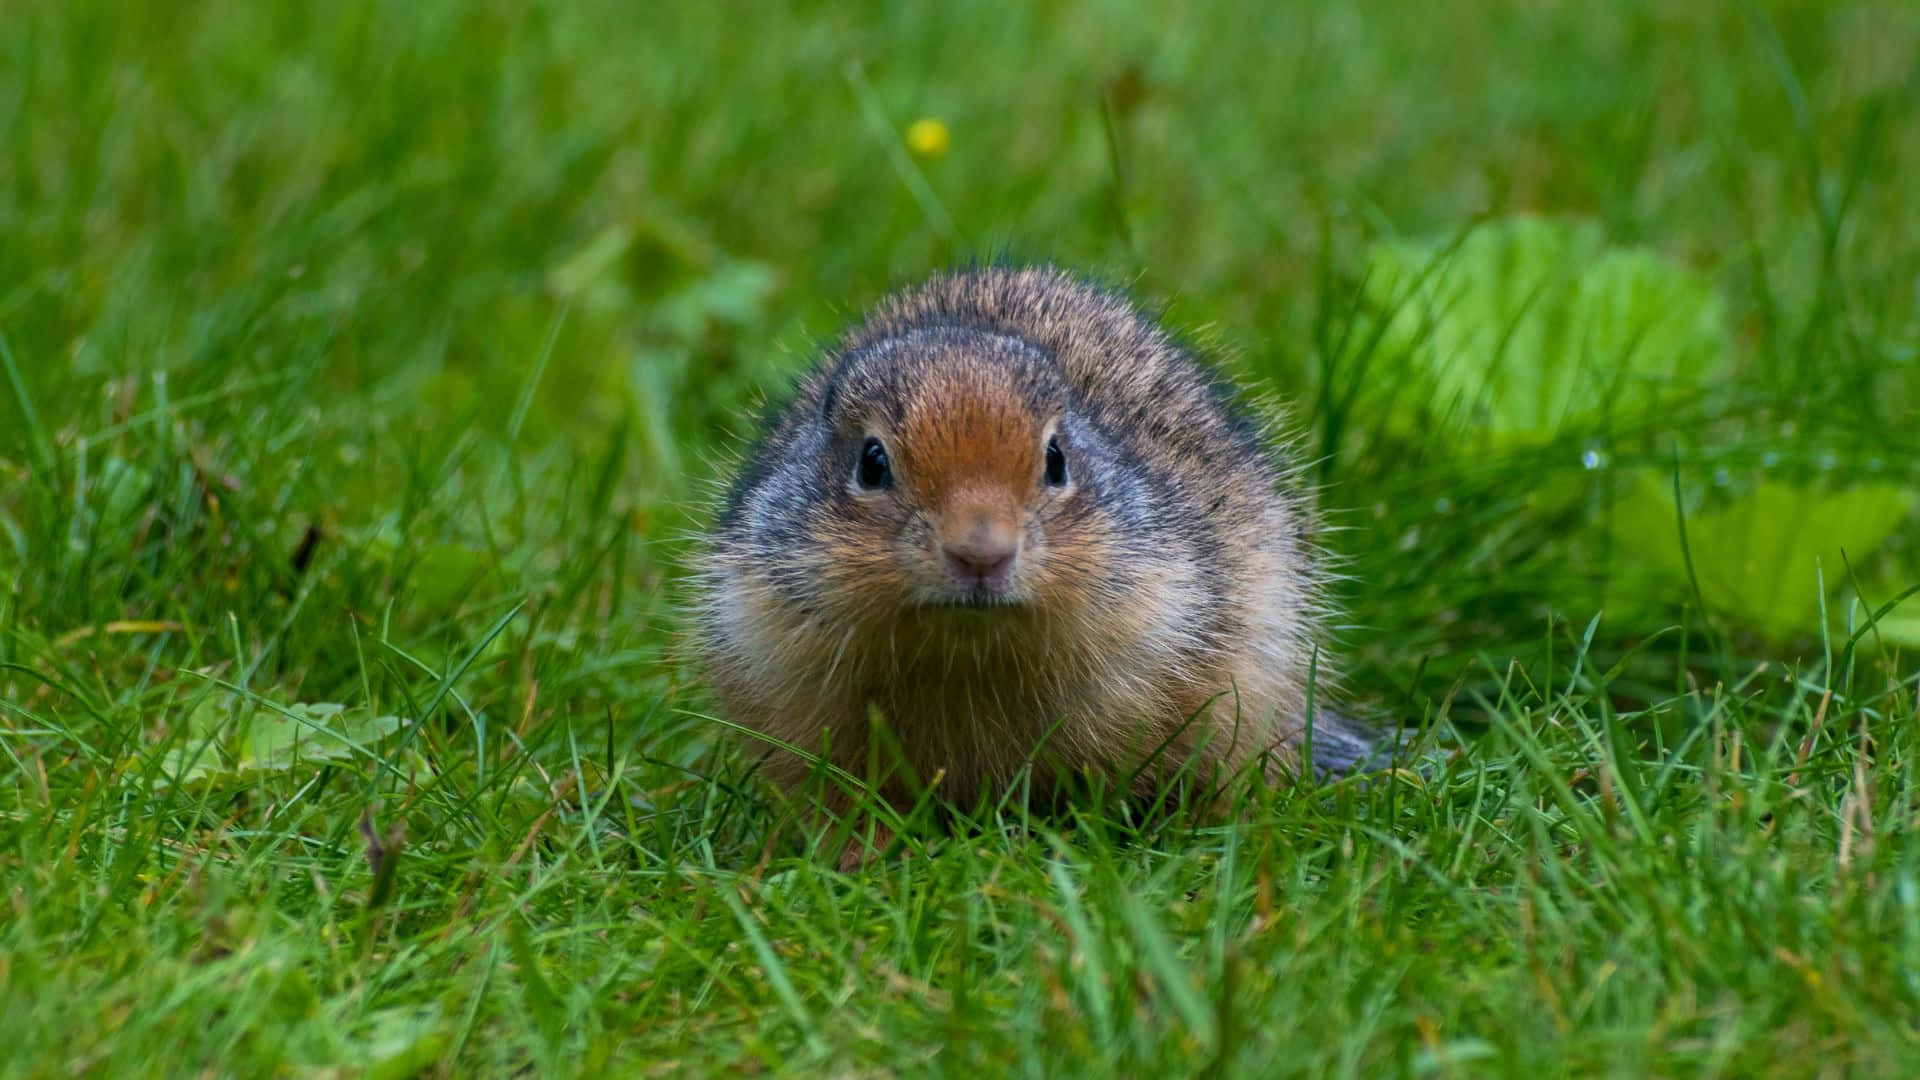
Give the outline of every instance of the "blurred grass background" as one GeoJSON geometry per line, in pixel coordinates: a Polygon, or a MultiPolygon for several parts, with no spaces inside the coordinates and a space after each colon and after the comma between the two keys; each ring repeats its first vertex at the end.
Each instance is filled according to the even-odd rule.
{"type": "MultiPolygon", "coordinates": [[[[0,705],[7,765],[2,1043],[14,1068],[226,1060],[243,1072],[305,1065],[590,1068],[589,1063],[1048,1070],[1070,1060],[1138,1070],[1299,1062],[1320,1071],[1486,1069],[1895,1069],[1914,1048],[1913,858],[1883,816],[1911,812],[1898,748],[1911,746],[1916,599],[1850,646],[1866,617],[1920,581],[1920,391],[1920,7],[1909,3],[1565,3],[868,5],[10,3],[0,11],[0,705]],[[1285,796],[1267,834],[1083,851],[1084,866],[1020,836],[962,843],[868,882],[878,974],[818,907],[840,884],[796,860],[784,898],[758,894],[764,811],[732,785],[672,650],[678,553],[756,406],[886,288],[963,259],[1050,258],[1119,280],[1293,412],[1346,561],[1345,685],[1380,715],[1494,733],[1433,791],[1285,796]],[[1379,331],[1396,301],[1379,283],[1511,218],[1584,223],[1568,275],[1607,251],[1643,254],[1713,305],[1716,364],[1683,394],[1501,436],[1483,416],[1395,393],[1427,334],[1379,331]],[[1745,825],[1799,804],[1806,849],[1740,848],[1751,872],[1809,876],[1773,893],[1775,931],[1717,942],[1709,919],[1657,957],[1608,956],[1604,975],[1540,958],[1610,945],[1679,898],[1651,831],[1698,839],[1722,801],[1654,800],[1618,847],[1538,815],[1617,819],[1586,787],[1596,746],[1691,784],[1729,762],[1745,825]],[[1801,898],[1857,862],[1855,768],[1882,778],[1878,877],[1845,894],[1884,923],[1882,952],[1848,953],[1801,898]],[[1016,898],[1033,892],[1117,952],[1093,975],[1082,952],[1056,999],[1034,982],[1059,931],[1016,898]],[[407,820],[414,864],[376,904],[359,823],[364,809],[407,820]],[[1470,820],[1534,822],[1487,848],[1451,815],[1492,788],[1519,809],[1470,820]],[[1255,1015],[1246,1032],[1192,1003],[1239,980],[1255,1015]],[[276,722],[348,734],[304,751],[256,733],[276,722]],[[945,126],[944,153],[915,153],[903,133],[919,117],[945,126]],[[1558,945],[1513,952],[1520,908],[1558,945]],[[1783,756],[1755,780],[1733,730],[1783,756]],[[1056,891],[1081,869],[1096,881],[1088,915],[1056,891]],[[1273,891],[1314,940],[1274,938],[1273,891]],[[1885,725],[1877,758],[1832,733],[1885,725]],[[1575,885],[1551,863],[1583,857],[1605,868],[1575,885]],[[1681,560],[1673,495],[1700,521],[1681,560]],[[1215,954],[1189,986],[1165,964],[1215,954]],[[1349,991],[1295,1001],[1309,975],[1349,991]],[[1391,994],[1368,989],[1397,948],[1391,994]]],[[[1695,904],[1726,918],[1755,891],[1743,878],[1695,904]]]]}

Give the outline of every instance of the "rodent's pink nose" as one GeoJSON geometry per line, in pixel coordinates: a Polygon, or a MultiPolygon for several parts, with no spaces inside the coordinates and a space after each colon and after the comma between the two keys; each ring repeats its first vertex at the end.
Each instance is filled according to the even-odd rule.
{"type": "Polygon", "coordinates": [[[970,584],[997,585],[1004,583],[1017,556],[1017,543],[1012,537],[973,535],[964,540],[944,545],[944,552],[949,568],[955,576],[970,584]]]}

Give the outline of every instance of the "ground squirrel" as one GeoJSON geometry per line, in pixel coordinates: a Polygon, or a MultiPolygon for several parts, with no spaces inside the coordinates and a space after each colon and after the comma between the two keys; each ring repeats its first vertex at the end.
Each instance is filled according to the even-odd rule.
{"type": "MultiPolygon", "coordinates": [[[[1297,764],[1314,671],[1324,684],[1327,662],[1317,653],[1325,604],[1312,505],[1283,455],[1228,386],[1126,299],[1050,267],[999,267],[949,273],[890,297],[840,341],[768,418],[697,557],[693,649],[725,720],[753,732],[770,779],[790,791],[816,766],[781,743],[874,782],[882,798],[898,806],[920,782],[962,807],[1013,787],[1049,797],[1090,774],[1147,795],[1181,769],[1222,777],[1268,751],[1283,768],[1297,764]],[[871,777],[876,719],[885,724],[894,771],[871,777]]],[[[1315,703],[1312,746],[1318,768],[1350,769],[1374,751],[1372,735],[1315,703]]]]}

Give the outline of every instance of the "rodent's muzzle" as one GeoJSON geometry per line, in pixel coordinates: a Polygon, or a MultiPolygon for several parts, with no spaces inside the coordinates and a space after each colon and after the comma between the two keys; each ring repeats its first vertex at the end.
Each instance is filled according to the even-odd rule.
{"type": "Polygon", "coordinates": [[[958,581],[968,586],[992,589],[1003,587],[1009,578],[1018,553],[1016,540],[1004,539],[997,534],[982,538],[972,538],[956,543],[948,543],[942,547],[949,570],[958,581]]]}
{"type": "Polygon", "coordinates": [[[944,565],[965,602],[987,604],[1005,601],[1020,557],[1021,537],[1014,508],[1006,504],[1012,500],[973,497],[954,500],[938,523],[938,536],[944,565]]]}

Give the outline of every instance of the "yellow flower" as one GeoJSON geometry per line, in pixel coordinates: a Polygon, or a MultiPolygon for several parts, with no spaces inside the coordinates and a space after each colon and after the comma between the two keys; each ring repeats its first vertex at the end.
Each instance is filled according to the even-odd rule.
{"type": "Polygon", "coordinates": [[[944,156],[950,147],[951,137],[948,127],[936,118],[919,118],[907,128],[905,136],[907,146],[914,156],[924,161],[934,161],[944,156]]]}

